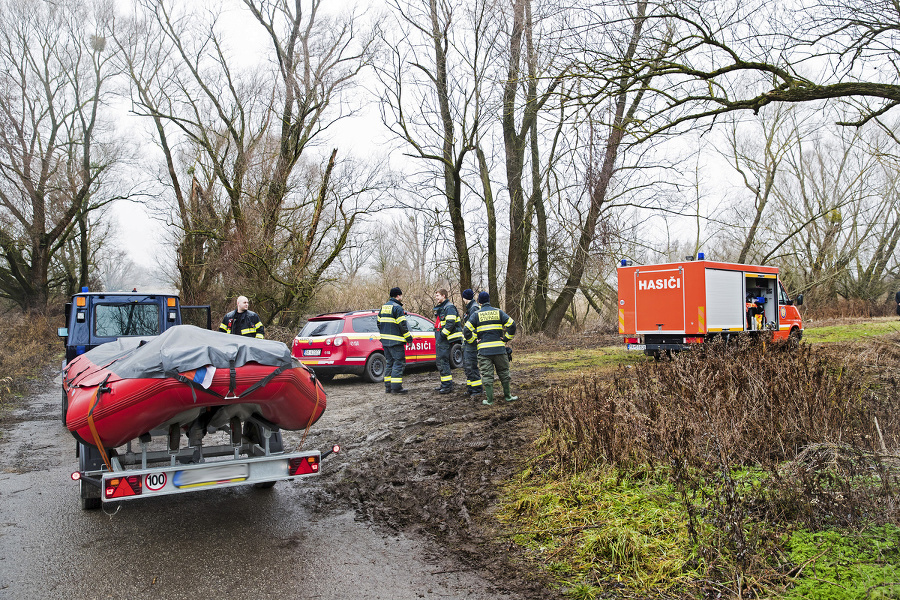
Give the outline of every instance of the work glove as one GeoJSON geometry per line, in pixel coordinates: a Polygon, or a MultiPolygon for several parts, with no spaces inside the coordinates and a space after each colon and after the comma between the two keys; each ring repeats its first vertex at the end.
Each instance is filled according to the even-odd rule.
{"type": "Polygon", "coordinates": [[[512,350],[511,348],[507,346],[506,348],[506,352],[509,362],[512,362],[512,350]]]}

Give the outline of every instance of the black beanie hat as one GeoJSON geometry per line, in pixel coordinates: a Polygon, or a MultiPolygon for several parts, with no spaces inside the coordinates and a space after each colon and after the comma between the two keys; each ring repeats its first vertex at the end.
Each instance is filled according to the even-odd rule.
{"type": "Polygon", "coordinates": [[[462,292],[462,298],[466,300],[472,300],[474,297],[474,293],[472,289],[467,289],[462,292]]]}
{"type": "Polygon", "coordinates": [[[490,299],[488,292],[484,291],[483,291],[479,293],[478,298],[478,303],[481,304],[485,304],[489,303],[490,299]]]}
{"type": "Polygon", "coordinates": [[[389,294],[391,298],[393,298],[402,295],[402,290],[398,287],[392,287],[389,294]]]}

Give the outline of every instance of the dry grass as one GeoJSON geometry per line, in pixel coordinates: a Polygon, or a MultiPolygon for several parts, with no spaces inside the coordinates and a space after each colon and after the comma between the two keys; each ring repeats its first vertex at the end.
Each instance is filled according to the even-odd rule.
{"type": "Polygon", "coordinates": [[[63,347],[56,335],[56,320],[42,315],[24,315],[8,310],[6,318],[0,322],[0,339],[5,340],[0,347],[0,403],[8,404],[51,360],[63,360],[63,347]]]}
{"type": "Polygon", "coordinates": [[[900,337],[867,346],[763,344],[741,341],[733,345],[705,344],[670,361],[622,366],[613,375],[585,376],[575,385],[553,387],[539,406],[545,428],[541,443],[544,462],[556,472],[578,474],[603,466],[619,471],[621,479],[666,479],[681,500],[704,579],[718,582],[734,595],[759,594],[783,579],[784,562],[778,552],[780,530],[900,524],[900,507],[895,499],[900,480],[900,386],[900,337]]]}

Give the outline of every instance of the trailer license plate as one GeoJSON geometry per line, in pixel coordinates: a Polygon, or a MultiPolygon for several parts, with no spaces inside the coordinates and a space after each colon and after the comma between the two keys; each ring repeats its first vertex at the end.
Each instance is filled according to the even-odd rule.
{"type": "Polygon", "coordinates": [[[247,464],[224,464],[196,469],[176,471],[173,477],[173,485],[178,488],[182,488],[206,486],[243,481],[249,477],[249,468],[247,464]]]}
{"type": "Polygon", "coordinates": [[[627,350],[641,351],[646,350],[646,345],[642,344],[627,344],[627,350]]]}
{"type": "Polygon", "coordinates": [[[322,351],[320,350],[322,349],[304,349],[303,352],[303,356],[320,356],[322,351]]]}

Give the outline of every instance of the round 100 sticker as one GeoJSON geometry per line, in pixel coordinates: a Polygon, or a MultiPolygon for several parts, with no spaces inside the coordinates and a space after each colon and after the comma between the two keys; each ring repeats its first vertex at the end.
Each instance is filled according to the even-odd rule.
{"type": "Polygon", "coordinates": [[[163,473],[152,473],[145,476],[145,485],[148,490],[153,491],[159,491],[165,487],[167,480],[166,473],[162,472],[163,473]]]}

